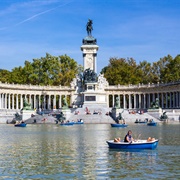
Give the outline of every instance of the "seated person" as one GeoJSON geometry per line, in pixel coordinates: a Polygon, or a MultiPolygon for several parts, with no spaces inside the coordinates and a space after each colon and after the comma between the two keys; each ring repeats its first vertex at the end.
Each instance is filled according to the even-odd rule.
{"type": "Polygon", "coordinates": [[[133,143],[131,142],[135,140],[132,138],[132,132],[133,131],[129,130],[124,139],[124,143],[125,142],[133,143]]]}
{"type": "Polygon", "coordinates": [[[150,136],[147,140],[147,142],[155,141],[155,138],[151,138],[150,136]]]}
{"type": "Polygon", "coordinates": [[[115,138],[114,141],[115,142],[120,142],[121,138],[120,140],[120,136],[119,138],[115,138]]]}

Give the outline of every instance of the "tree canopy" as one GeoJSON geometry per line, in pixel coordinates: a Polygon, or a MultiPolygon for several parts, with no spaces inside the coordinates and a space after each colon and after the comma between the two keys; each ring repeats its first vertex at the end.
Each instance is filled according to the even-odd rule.
{"type": "Polygon", "coordinates": [[[141,83],[145,84],[152,83],[165,83],[175,81],[179,81],[180,79],[180,55],[177,55],[173,60],[173,56],[168,55],[159,59],[159,61],[152,63],[152,64],[144,60],[138,64],[136,64],[135,60],[132,58],[126,58],[128,59],[120,58],[110,58],[108,66],[104,67],[101,72],[101,74],[102,72],[110,85],[115,85],[122,84],[120,85],[136,84],[141,83]]]}
{"type": "Polygon", "coordinates": [[[52,85],[56,86],[61,85],[65,86],[69,85],[73,78],[81,71],[82,67],[80,65],[79,66],[75,60],[66,55],[58,56],[58,57],[50,55],[51,54],[46,53],[46,56],[38,59],[33,59],[33,62],[25,61],[24,66],[25,67],[15,67],[11,72],[6,70],[0,70],[0,80],[1,82],[5,82],[19,84],[23,84],[42,85],[52,85]]]}

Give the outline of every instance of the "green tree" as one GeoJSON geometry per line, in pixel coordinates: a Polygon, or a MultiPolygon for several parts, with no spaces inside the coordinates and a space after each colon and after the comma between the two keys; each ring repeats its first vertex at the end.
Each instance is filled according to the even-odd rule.
{"type": "Polygon", "coordinates": [[[0,80],[2,83],[6,83],[6,82],[10,83],[11,76],[11,72],[7,70],[3,69],[0,69],[0,80]]]}
{"type": "Polygon", "coordinates": [[[133,84],[137,84],[141,81],[140,76],[141,71],[139,70],[137,65],[136,64],[135,60],[132,58],[125,59],[123,58],[110,58],[109,63],[109,65],[103,68],[101,72],[102,73],[104,73],[105,78],[106,78],[110,85],[116,85],[120,84],[122,85],[133,84]]]}
{"type": "Polygon", "coordinates": [[[179,81],[180,79],[180,55],[177,55],[174,59],[170,58],[169,59],[168,63],[166,65],[163,69],[162,73],[161,74],[161,78],[162,82],[168,82],[179,81]]]}

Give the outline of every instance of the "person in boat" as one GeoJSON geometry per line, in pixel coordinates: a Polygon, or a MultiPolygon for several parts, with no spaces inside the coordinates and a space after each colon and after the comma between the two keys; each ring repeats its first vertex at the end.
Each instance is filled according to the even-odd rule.
{"type": "Polygon", "coordinates": [[[114,142],[120,142],[121,138],[120,140],[120,136],[119,138],[114,138],[114,142]]]}
{"type": "Polygon", "coordinates": [[[147,142],[150,142],[155,141],[155,138],[148,137],[147,142]]]}
{"type": "Polygon", "coordinates": [[[135,140],[132,138],[132,132],[133,131],[129,130],[124,139],[124,142],[128,142],[130,143],[135,140]]]}

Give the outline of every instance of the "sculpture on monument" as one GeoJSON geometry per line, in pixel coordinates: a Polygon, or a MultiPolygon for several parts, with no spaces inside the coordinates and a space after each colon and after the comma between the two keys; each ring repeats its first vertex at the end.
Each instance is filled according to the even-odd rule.
{"type": "Polygon", "coordinates": [[[23,100],[23,110],[32,110],[31,106],[30,102],[29,104],[25,98],[23,100]]]}
{"type": "Polygon", "coordinates": [[[66,97],[64,97],[63,100],[63,109],[67,109],[68,107],[68,105],[66,97]]]}
{"type": "Polygon", "coordinates": [[[60,112],[60,114],[56,114],[57,121],[56,119],[55,121],[57,125],[58,123],[58,121],[62,123],[62,122],[66,120],[66,118],[63,113],[64,112],[60,112]]]}
{"type": "Polygon", "coordinates": [[[93,24],[92,20],[89,19],[87,23],[86,28],[88,36],[92,36],[92,34],[91,33],[93,29],[92,24],[93,24]]]}
{"type": "Polygon", "coordinates": [[[116,97],[116,99],[114,107],[116,108],[120,108],[119,105],[120,107],[120,102],[119,97],[116,97]]]}
{"type": "Polygon", "coordinates": [[[167,117],[166,112],[162,112],[164,113],[160,116],[160,120],[162,121],[166,121],[168,119],[168,115],[167,117]]]}
{"type": "Polygon", "coordinates": [[[151,102],[151,109],[158,109],[159,107],[159,100],[160,99],[156,98],[155,102],[151,102]]]}
{"type": "Polygon", "coordinates": [[[93,82],[97,82],[97,75],[94,71],[89,68],[84,71],[83,76],[84,83],[93,82]]]}

